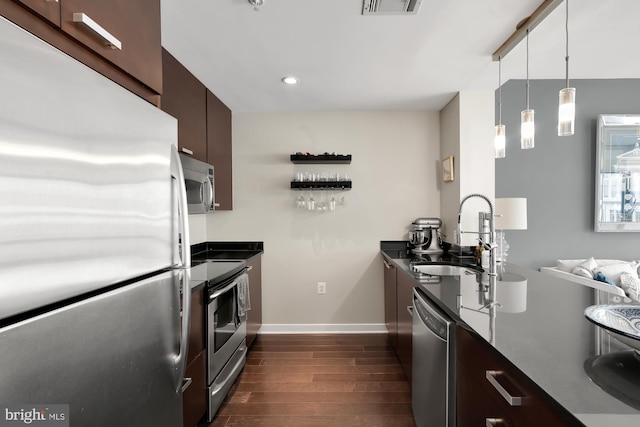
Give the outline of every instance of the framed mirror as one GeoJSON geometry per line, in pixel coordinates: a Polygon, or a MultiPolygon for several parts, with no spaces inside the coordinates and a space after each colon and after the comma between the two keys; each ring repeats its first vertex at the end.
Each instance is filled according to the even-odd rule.
{"type": "Polygon", "coordinates": [[[596,153],[595,232],[640,232],[640,114],[608,114],[599,116],[596,153]]]}

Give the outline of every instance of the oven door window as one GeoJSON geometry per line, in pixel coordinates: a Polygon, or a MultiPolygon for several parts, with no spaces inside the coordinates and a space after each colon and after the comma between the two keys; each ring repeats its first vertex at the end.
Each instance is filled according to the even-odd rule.
{"type": "Polygon", "coordinates": [[[233,287],[232,289],[216,298],[216,307],[214,313],[214,351],[217,352],[232,336],[237,329],[239,325],[236,306],[236,287],[233,287]]]}

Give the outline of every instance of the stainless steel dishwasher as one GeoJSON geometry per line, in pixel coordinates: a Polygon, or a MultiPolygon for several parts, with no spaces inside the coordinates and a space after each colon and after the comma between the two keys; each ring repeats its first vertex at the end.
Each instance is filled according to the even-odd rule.
{"type": "Polygon", "coordinates": [[[455,363],[455,323],[432,302],[423,290],[414,287],[413,304],[412,361],[412,405],[415,422],[417,427],[454,427],[456,418],[455,363]]]}

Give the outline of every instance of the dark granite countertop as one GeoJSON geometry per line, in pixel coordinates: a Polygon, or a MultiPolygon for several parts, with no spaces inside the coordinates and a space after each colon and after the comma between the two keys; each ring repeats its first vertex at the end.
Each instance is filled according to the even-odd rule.
{"type": "MultiPolygon", "coordinates": [[[[416,283],[441,308],[456,320],[488,342],[558,402],[587,426],[615,425],[619,426],[640,426],[640,361],[636,360],[631,349],[611,337],[584,317],[584,309],[591,304],[620,303],[618,296],[508,263],[506,272],[527,281],[516,285],[497,283],[496,300],[503,305],[491,313],[479,303],[478,281],[488,281],[486,274],[453,276],[443,276],[440,283],[424,283],[410,271],[413,255],[402,248],[402,242],[381,242],[381,254],[399,269],[415,277],[416,283]],[[623,376],[602,370],[610,365],[614,367],[624,363],[623,376]],[[619,382],[632,382],[627,396],[620,392],[619,382]]],[[[431,262],[446,263],[445,256],[431,262]]],[[[453,262],[463,264],[454,257],[453,262]]]]}
{"type": "Polygon", "coordinates": [[[246,261],[253,257],[264,253],[263,242],[203,242],[191,246],[191,273],[190,288],[195,292],[218,277],[222,279],[231,272],[231,273],[246,265],[246,261]]]}
{"type": "Polygon", "coordinates": [[[263,242],[215,242],[205,242],[196,244],[191,247],[192,262],[197,262],[207,260],[247,260],[252,257],[264,253],[264,247],[263,242]]]}

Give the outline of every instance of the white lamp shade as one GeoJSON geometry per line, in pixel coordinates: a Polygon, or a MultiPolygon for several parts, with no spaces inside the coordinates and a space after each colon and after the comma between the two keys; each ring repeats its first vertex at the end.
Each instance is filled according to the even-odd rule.
{"type": "Polygon", "coordinates": [[[527,198],[496,198],[495,203],[495,211],[496,216],[495,223],[495,228],[499,230],[527,230],[527,198]]]}

